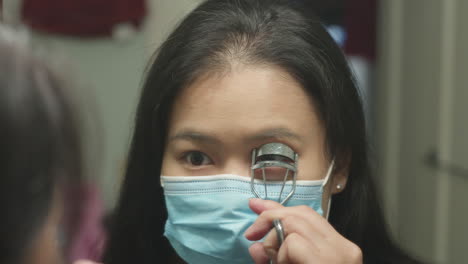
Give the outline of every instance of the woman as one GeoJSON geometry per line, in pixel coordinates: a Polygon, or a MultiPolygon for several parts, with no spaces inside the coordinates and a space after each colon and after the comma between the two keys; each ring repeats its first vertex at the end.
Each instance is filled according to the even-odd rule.
{"type": "Polygon", "coordinates": [[[72,235],[72,222],[62,217],[65,213],[76,218],[79,209],[77,205],[69,204],[65,208],[63,202],[64,198],[74,195],[74,186],[81,182],[81,154],[76,119],[63,89],[68,84],[40,59],[32,55],[23,41],[12,31],[0,25],[0,207],[2,211],[0,219],[0,263],[43,264],[63,263],[63,254],[66,247],[68,235],[72,235]]]}
{"type": "Polygon", "coordinates": [[[271,259],[280,263],[416,263],[393,243],[386,228],[369,168],[366,148],[365,127],[361,104],[350,71],[340,50],[311,13],[291,1],[265,0],[208,0],[189,14],[162,45],[148,73],[139,104],[127,171],[104,262],[108,264],[129,263],[266,263],[271,259]],[[243,189],[249,180],[252,150],[272,142],[280,142],[290,147],[298,156],[298,184],[320,183],[318,206],[312,207],[293,198],[296,207],[258,199],[233,200],[238,194],[229,189],[229,181],[241,182],[243,189]],[[281,219],[285,237],[284,243],[279,245],[274,231],[267,235],[275,219],[281,219]],[[224,186],[216,192],[202,190],[212,179],[224,186]],[[247,222],[233,213],[240,211],[243,215],[260,214],[247,222]],[[180,190],[179,196],[173,190],[180,190]]]}

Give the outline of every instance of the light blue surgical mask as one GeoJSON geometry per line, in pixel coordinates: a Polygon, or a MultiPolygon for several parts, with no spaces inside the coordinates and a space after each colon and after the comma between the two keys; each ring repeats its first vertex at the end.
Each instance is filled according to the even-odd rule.
{"type": "MultiPolygon", "coordinates": [[[[247,249],[254,243],[244,238],[244,232],[259,217],[248,206],[249,199],[255,197],[252,193],[250,177],[226,174],[221,175],[201,176],[161,176],[161,182],[164,189],[166,206],[168,211],[168,217],[165,227],[165,235],[178,255],[189,264],[248,263],[254,263],[247,249]]],[[[332,169],[332,164],[324,180],[312,181],[296,181],[296,188],[293,196],[287,202],[285,206],[307,205],[323,216],[322,203],[323,188],[328,180],[332,169]]],[[[283,182],[267,182],[269,200],[276,200],[280,194],[283,182]]],[[[261,196],[264,185],[263,181],[258,180],[254,181],[261,196]]],[[[290,188],[292,183],[288,181],[285,188],[290,188]]]]}

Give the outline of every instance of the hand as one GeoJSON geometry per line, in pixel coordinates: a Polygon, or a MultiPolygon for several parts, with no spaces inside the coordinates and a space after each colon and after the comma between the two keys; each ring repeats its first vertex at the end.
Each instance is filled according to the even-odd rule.
{"type": "Polygon", "coordinates": [[[248,249],[256,264],[262,264],[267,263],[271,259],[282,264],[329,263],[344,264],[362,264],[362,253],[359,247],[339,234],[328,222],[328,221],[312,209],[306,206],[285,207],[274,201],[257,199],[250,199],[249,204],[250,208],[259,215],[256,221],[245,231],[245,237],[252,241],[260,240],[266,235],[264,242],[256,242],[248,249]],[[272,223],[274,219],[280,219],[283,226],[285,237],[283,244],[279,248],[275,229],[272,229],[272,223]]]}

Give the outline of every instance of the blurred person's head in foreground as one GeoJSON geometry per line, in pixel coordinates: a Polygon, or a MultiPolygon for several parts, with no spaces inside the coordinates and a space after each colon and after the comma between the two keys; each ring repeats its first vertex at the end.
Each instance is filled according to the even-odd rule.
{"type": "Polygon", "coordinates": [[[0,210],[2,211],[0,219],[0,263],[42,263],[53,264],[62,262],[62,252],[61,247],[65,246],[65,226],[62,221],[64,206],[64,194],[68,195],[66,186],[71,186],[81,179],[81,153],[76,119],[64,90],[67,84],[47,63],[32,54],[20,38],[16,39],[15,34],[0,25],[0,210]]]}

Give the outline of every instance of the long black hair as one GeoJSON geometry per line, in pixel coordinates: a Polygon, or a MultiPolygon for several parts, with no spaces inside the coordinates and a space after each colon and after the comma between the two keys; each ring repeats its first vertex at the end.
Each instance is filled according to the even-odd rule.
{"type": "Polygon", "coordinates": [[[136,116],[136,124],[128,160],[128,166],[104,260],[106,264],[168,262],[173,251],[163,235],[167,213],[164,202],[163,190],[160,186],[160,175],[169,118],[175,97],[201,74],[224,70],[234,61],[249,64],[263,64],[279,66],[300,82],[313,101],[326,131],[327,155],[335,157],[338,170],[348,167],[349,179],[345,190],[334,196],[329,220],[339,233],[355,243],[362,249],[366,263],[412,263],[411,259],[393,243],[387,230],[382,212],[378,202],[376,190],[369,171],[365,124],[361,102],[354,81],[342,52],[323,28],[318,18],[293,1],[271,0],[208,0],[200,5],[181,22],[160,48],[147,74],[136,116]]]}
{"type": "MultiPolygon", "coordinates": [[[[22,263],[35,237],[44,225],[51,208],[54,195],[58,190],[63,193],[69,187],[81,181],[81,151],[76,116],[64,90],[68,83],[42,59],[36,57],[14,32],[0,25],[0,208],[1,212],[0,223],[0,263],[22,263]]],[[[70,209],[69,213],[79,212],[78,207],[73,207],[76,211],[70,209]]]]}

